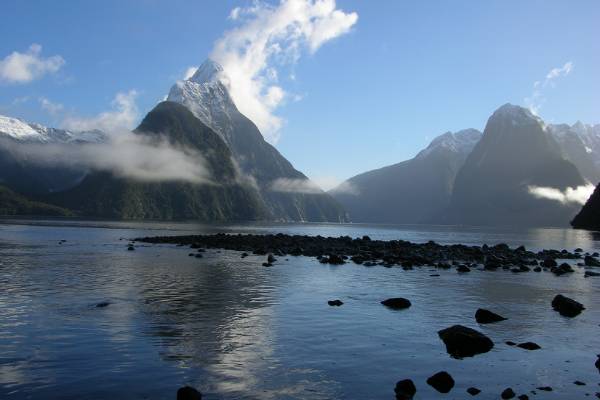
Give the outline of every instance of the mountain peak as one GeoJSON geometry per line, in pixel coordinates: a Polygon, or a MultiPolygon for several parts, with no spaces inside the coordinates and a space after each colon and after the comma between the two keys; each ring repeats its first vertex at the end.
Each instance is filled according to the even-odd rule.
{"type": "Polygon", "coordinates": [[[189,80],[199,84],[206,83],[210,83],[219,81],[223,74],[224,70],[222,66],[218,63],[211,59],[207,59],[200,66],[189,80]]]}

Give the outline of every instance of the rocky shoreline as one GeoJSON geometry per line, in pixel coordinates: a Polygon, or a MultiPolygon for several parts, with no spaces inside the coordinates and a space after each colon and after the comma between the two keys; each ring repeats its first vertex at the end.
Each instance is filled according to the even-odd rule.
{"type": "MultiPolygon", "coordinates": [[[[443,269],[453,268],[462,273],[467,273],[473,269],[496,270],[507,270],[514,273],[550,271],[556,275],[563,275],[575,272],[571,264],[583,267],[600,267],[599,253],[584,253],[582,249],[566,250],[545,249],[537,252],[529,251],[523,246],[512,248],[505,244],[499,244],[492,246],[443,245],[430,241],[426,243],[416,243],[400,240],[383,241],[370,239],[367,235],[360,238],[352,238],[348,236],[333,237],[277,234],[262,235],[248,234],[219,234],[208,235],[168,236],[147,237],[135,239],[140,242],[170,244],[185,246],[200,250],[207,248],[240,251],[243,257],[249,253],[268,256],[264,266],[272,265],[276,256],[300,256],[315,257],[323,264],[342,264],[350,262],[367,266],[401,267],[405,269],[428,266],[443,269]]],[[[600,275],[596,272],[585,269],[586,277],[600,275]]]]}

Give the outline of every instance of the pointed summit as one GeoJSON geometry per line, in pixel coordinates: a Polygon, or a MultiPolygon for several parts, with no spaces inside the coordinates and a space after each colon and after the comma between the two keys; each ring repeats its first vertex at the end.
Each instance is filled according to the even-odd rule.
{"type": "Polygon", "coordinates": [[[221,79],[224,72],[223,67],[218,63],[210,59],[206,59],[203,63],[196,71],[193,75],[189,80],[199,84],[216,82],[221,79]]]}

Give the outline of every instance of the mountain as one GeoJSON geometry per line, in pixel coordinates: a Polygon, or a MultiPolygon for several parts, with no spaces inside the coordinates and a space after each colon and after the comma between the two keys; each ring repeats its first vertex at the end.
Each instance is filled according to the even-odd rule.
{"type": "Polygon", "coordinates": [[[73,214],[69,211],[59,207],[28,199],[24,196],[17,193],[4,186],[0,185],[0,216],[69,216],[73,214]]]}
{"type": "Polygon", "coordinates": [[[573,125],[563,124],[554,124],[548,125],[549,131],[560,146],[563,156],[577,166],[583,177],[593,183],[600,181],[600,125],[589,125],[578,122],[573,125]]]}
{"type": "Polygon", "coordinates": [[[600,231],[600,185],[597,185],[592,195],[580,211],[571,222],[571,224],[574,228],[600,231]]]}
{"type": "Polygon", "coordinates": [[[198,69],[191,78],[178,82],[171,88],[167,100],[184,105],[201,121],[216,132],[228,146],[236,163],[244,174],[255,180],[262,198],[268,210],[271,219],[293,221],[323,221],[338,222],[347,220],[342,207],[330,196],[312,186],[310,191],[290,192],[277,191],[276,184],[279,180],[296,182],[303,186],[309,183],[308,178],[296,169],[272,145],[265,141],[257,126],[239,111],[231,97],[227,87],[229,79],[219,64],[208,59],[198,69]]]}
{"type": "Polygon", "coordinates": [[[74,146],[87,143],[100,143],[107,140],[106,135],[99,131],[76,132],[46,127],[38,124],[28,123],[18,119],[0,115],[0,183],[20,193],[31,195],[40,195],[65,190],[75,185],[81,181],[87,172],[84,170],[38,163],[35,154],[26,151],[32,147],[56,144],[74,146]]]}
{"type": "Polygon", "coordinates": [[[541,119],[522,107],[506,104],[495,111],[488,121],[482,137],[468,157],[457,175],[448,212],[444,216],[444,222],[479,225],[565,226],[578,209],[577,205],[571,203],[563,204],[557,201],[535,197],[531,192],[531,187],[543,187],[563,191],[570,187],[574,188],[586,183],[575,165],[563,157],[560,147],[541,119]]]}
{"type": "Polygon", "coordinates": [[[142,121],[134,133],[158,139],[165,135],[171,143],[201,154],[205,165],[212,175],[212,183],[199,184],[183,182],[143,182],[114,176],[106,172],[94,172],[87,175],[81,183],[72,189],[47,196],[48,201],[73,210],[82,215],[98,217],[124,219],[191,219],[209,221],[221,221],[265,219],[267,215],[257,191],[251,184],[241,182],[228,147],[218,135],[198,119],[186,108],[179,104],[171,102],[161,102],[142,121]]]}
{"type": "Polygon", "coordinates": [[[429,146],[412,159],[378,169],[366,172],[351,178],[330,192],[348,211],[352,220],[356,222],[399,223],[421,223],[430,222],[444,209],[448,207],[456,175],[468,155],[481,137],[481,133],[473,128],[454,133],[448,132],[434,139],[429,146]]]}

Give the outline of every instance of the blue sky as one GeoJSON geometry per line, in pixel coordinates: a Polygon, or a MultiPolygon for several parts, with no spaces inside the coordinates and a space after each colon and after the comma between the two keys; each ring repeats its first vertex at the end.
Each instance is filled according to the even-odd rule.
{"type": "MultiPolygon", "coordinates": [[[[596,0],[580,1],[520,0],[498,1],[365,1],[337,0],[336,9],[358,14],[358,21],[346,32],[320,46],[315,52],[303,48],[295,61],[271,65],[279,75],[278,84],[288,95],[271,112],[282,121],[276,146],[298,169],[327,186],[355,174],[410,158],[442,132],[472,127],[482,129],[491,112],[506,102],[524,105],[534,92],[534,82],[544,82],[551,70],[571,64],[541,89],[536,100],[540,116],[549,122],[575,122],[600,123],[600,3],[596,0]]],[[[229,18],[233,9],[253,6],[251,1],[211,1],[105,0],[101,2],[4,0],[2,5],[5,17],[0,27],[0,61],[14,52],[32,53],[46,62],[36,77],[0,80],[0,113],[55,126],[63,125],[70,118],[92,117],[111,109],[111,103],[118,93],[137,93],[134,101],[139,112],[130,123],[135,123],[161,99],[177,79],[181,79],[189,66],[197,66],[213,51],[215,42],[227,31],[245,22],[229,18]],[[32,44],[39,44],[41,49],[28,50],[32,44]]]]}

